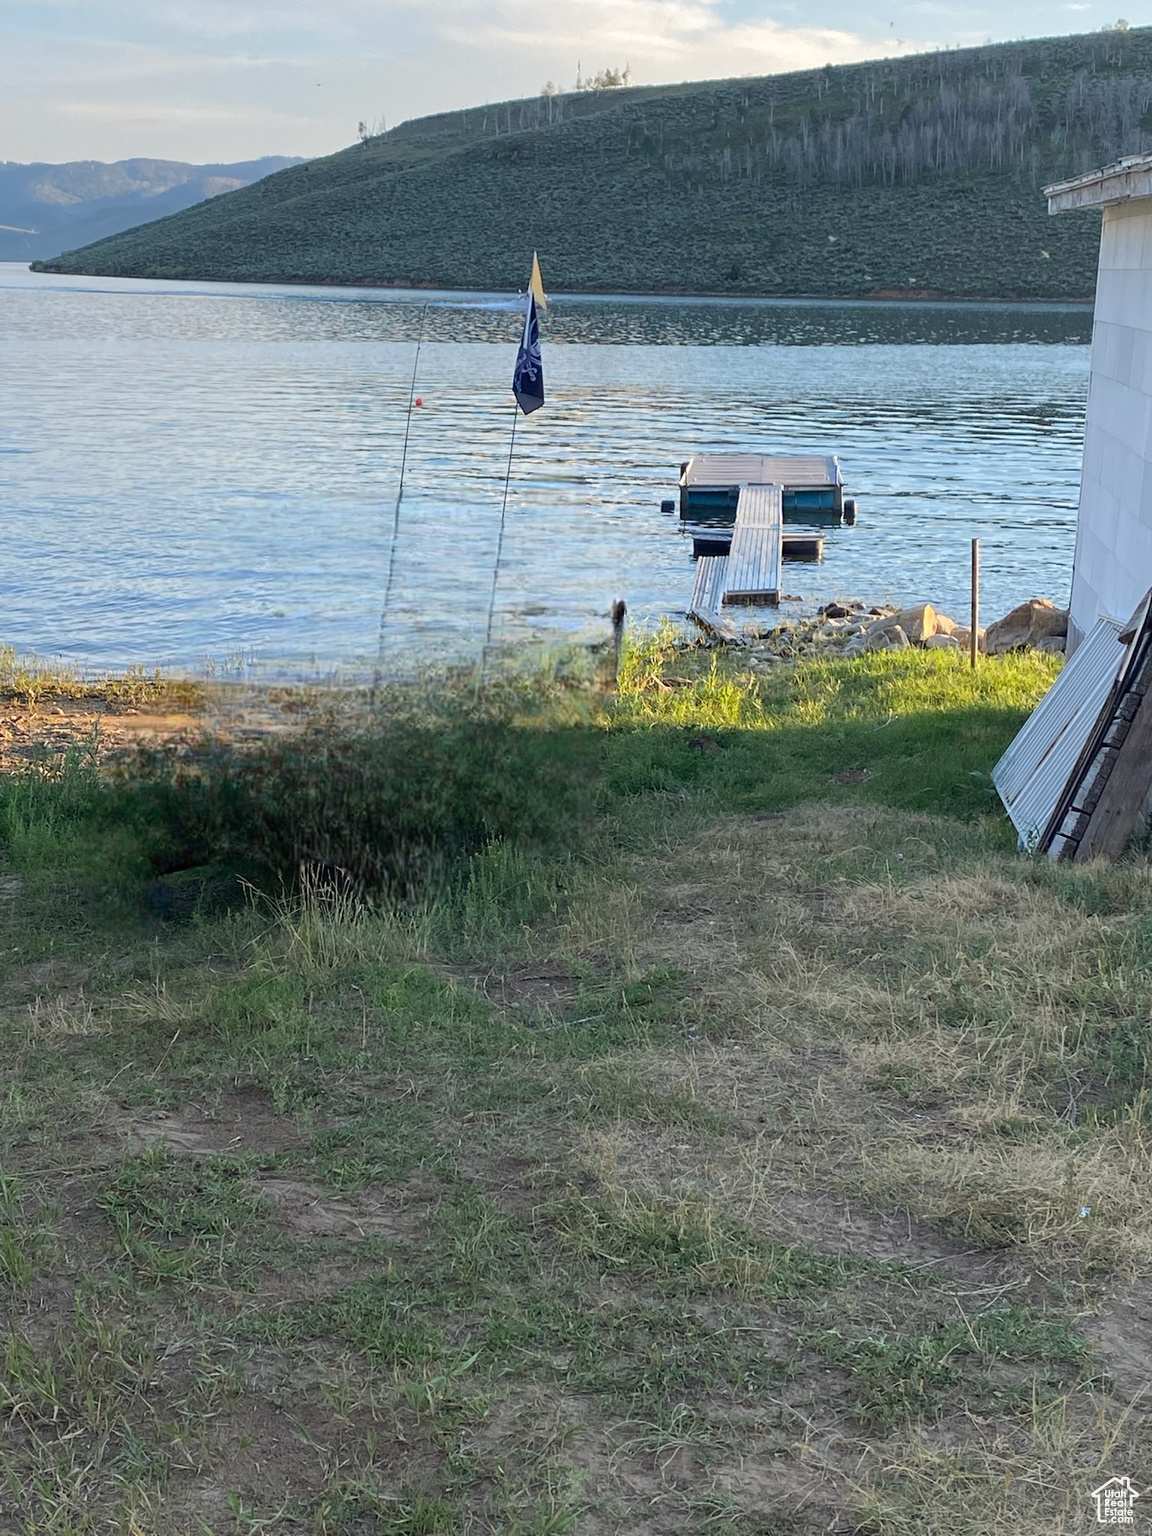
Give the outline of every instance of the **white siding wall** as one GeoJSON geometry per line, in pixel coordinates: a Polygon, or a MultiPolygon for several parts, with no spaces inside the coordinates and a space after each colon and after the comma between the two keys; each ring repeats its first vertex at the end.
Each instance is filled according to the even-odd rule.
{"type": "Polygon", "coordinates": [[[1101,615],[1126,620],[1152,583],[1152,199],[1143,198],[1104,209],[1091,360],[1091,370],[1071,607],[1073,640],[1081,638],[1101,615]]]}

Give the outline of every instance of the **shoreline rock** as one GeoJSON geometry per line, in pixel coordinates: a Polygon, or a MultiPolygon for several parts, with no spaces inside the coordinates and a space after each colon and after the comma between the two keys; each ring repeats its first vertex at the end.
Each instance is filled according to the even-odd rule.
{"type": "MultiPolygon", "coordinates": [[[[970,629],[926,602],[899,609],[890,605],[870,605],[856,599],[836,599],[821,606],[814,617],[789,621],[742,637],[736,644],[746,653],[752,670],[823,653],[850,658],[878,652],[915,649],[969,652],[970,629]]],[[[978,632],[978,650],[991,656],[1029,649],[1048,654],[1063,654],[1066,642],[1068,614],[1048,599],[1031,598],[978,632]]],[[[733,641],[712,641],[714,645],[733,646],[733,641]]]]}
{"type": "Polygon", "coordinates": [[[1004,655],[1016,650],[1051,648],[1049,642],[1060,640],[1060,652],[1065,648],[1068,625],[1068,612],[1058,608],[1051,600],[1032,598],[1014,608],[1001,619],[990,625],[986,633],[986,648],[990,655],[1004,655]]]}

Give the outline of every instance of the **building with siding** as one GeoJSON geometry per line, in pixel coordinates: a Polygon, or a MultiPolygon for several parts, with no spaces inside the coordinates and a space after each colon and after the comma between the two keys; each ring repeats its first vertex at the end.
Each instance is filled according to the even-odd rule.
{"type": "Polygon", "coordinates": [[[1152,155],[1141,155],[1045,188],[1050,214],[1094,208],[1103,214],[1091,355],[1091,367],[1071,601],[1069,640],[1070,650],[1103,615],[1125,621],[1152,584],[1152,155]]]}

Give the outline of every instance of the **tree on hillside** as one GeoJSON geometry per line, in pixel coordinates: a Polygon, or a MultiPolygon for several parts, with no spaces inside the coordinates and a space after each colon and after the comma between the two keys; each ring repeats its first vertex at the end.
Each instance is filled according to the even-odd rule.
{"type": "Polygon", "coordinates": [[[616,89],[629,86],[631,82],[631,74],[630,65],[626,64],[623,69],[612,67],[606,68],[589,78],[582,78],[580,66],[578,64],[576,91],[592,91],[616,89]]]}

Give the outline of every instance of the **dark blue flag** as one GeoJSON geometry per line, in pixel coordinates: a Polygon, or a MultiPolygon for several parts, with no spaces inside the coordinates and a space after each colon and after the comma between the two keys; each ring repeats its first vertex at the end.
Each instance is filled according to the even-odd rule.
{"type": "Polygon", "coordinates": [[[527,415],[540,408],[545,402],[543,370],[538,319],[535,298],[529,294],[529,302],[522,339],[520,344],[513,376],[513,392],[522,412],[527,415]]]}

